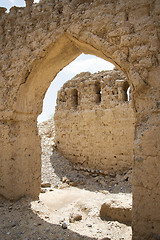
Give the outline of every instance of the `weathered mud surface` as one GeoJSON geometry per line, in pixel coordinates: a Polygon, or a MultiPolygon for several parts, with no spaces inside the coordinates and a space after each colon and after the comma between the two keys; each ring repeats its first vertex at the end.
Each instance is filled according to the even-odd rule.
{"type": "Polygon", "coordinates": [[[127,172],[122,175],[117,174],[115,172],[111,172],[110,175],[103,175],[95,172],[89,171],[85,171],[79,167],[74,167],[74,165],[61,155],[56,149],[54,142],[54,124],[53,120],[50,120],[40,124],[39,129],[40,134],[42,137],[41,141],[42,143],[42,178],[43,182],[50,182],[52,187],[56,187],[61,188],[68,185],[75,186],[75,184],[78,188],[85,189],[91,191],[101,191],[105,190],[111,193],[131,193],[132,190],[131,185],[131,170],[127,172]]]}
{"type": "Polygon", "coordinates": [[[133,89],[133,106],[136,121],[133,149],[133,214],[132,225],[134,240],[148,240],[160,238],[160,184],[160,176],[159,172],[160,166],[160,151],[159,146],[160,133],[159,129],[160,123],[160,96],[159,92],[160,86],[159,78],[160,74],[160,0],[146,0],[136,1],[120,0],[116,1],[106,0],[65,0],[61,1],[41,0],[39,4],[35,4],[31,7],[23,8],[13,7],[8,15],[2,8],[0,12],[0,89],[0,193],[7,198],[16,200],[25,195],[33,197],[39,197],[41,164],[40,145],[36,124],[37,118],[42,111],[43,99],[47,89],[58,72],[70,63],[82,53],[91,54],[109,61],[124,73],[133,89]]]}
{"type": "Polygon", "coordinates": [[[77,75],[73,78],[65,83],[58,93],[57,102],[54,116],[55,126],[55,141],[57,145],[57,149],[71,162],[82,167],[87,171],[90,169],[100,170],[103,174],[107,175],[111,172],[115,172],[121,174],[131,168],[133,163],[133,145],[135,125],[135,119],[132,107],[133,103],[131,93],[127,79],[121,72],[116,69],[108,71],[103,71],[92,74],[88,72],[83,72],[77,75]]]}
{"type": "Polygon", "coordinates": [[[118,240],[120,239],[131,240],[131,226],[115,221],[103,221],[100,217],[100,209],[102,204],[107,201],[124,201],[126,199],[131,201],[131,172],[123,175],[104,176],[98,174],[86,172],[74,169],[73,165],[66,160],[56,149],[54,143],[54,129],[53,120],[51,120],[40,124],[39,129],[42,139],[42,179],[43,183],[51,183],[50,187],[43,188],[38,201],[30,201],[32,199],[24,198],[14,203],[0,198],[0,239],[7,240],[15,240],[19,239],[28,240],[46,239],[57,240],[63,239],[67,240],[88,239],[106,239],[118,240]],[[67,229],[62,228],[63,223],[67,223],[67,229]],[[80,220],[75,220],[76,218],[80,217],[80,220]]]}

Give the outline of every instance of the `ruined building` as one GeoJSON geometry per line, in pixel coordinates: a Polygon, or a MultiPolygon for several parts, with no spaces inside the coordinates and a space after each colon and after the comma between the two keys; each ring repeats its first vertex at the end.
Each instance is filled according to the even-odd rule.
{"type": "Polygon", "coordinates": [[[88,72],[77,75],[71,80],[65,83],[58,93],[57,104],[54,117],[55,121],[55,140],[58,150],[63,153],[64,156],[78,166],[89,169],[98,170],[105,174],[109,174],[111,172],[121,173],[132,168],[133,158],[134,121],[134,115],[133,110],[131,107],[131,93],[128,97],[129,89],[129,85],[124,75],[120,72],[116,70],[111,71],[105,71],[93,74],[88,72]]]}
{"type": "Polygon", "coordinates": [[[8,14],[4,9],[0,9],[0,194],[7,198],[16,200],[25,195],[38,198],[40,192],[41,174],[41,144],[37,128],[37,117],[42,112],[43,99],[48,87],[59,71],[71,62],[82,53],[95,55],[113,63],[127,78],[129,84],[132,88],[132,106],[135,117],[135,128],[133,148],[133,205],[132,218],[133,240],[155,240],[160,238],[160,143],[160,89],[160,4],[160,0],[102,0],[41,0],[39,4],[28,5],[28,9],[12,7],[8,14]]]}

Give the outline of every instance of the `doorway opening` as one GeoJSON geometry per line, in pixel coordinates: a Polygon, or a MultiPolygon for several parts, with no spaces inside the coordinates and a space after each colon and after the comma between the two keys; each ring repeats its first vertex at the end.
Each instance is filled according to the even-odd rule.
{"type": "Polygon", "coordinates": [[[73,106],[76,110],[77,108],[77,107],[79,104],[79,97],[78,90],[76,89],[74,89],[72,93],[73,101],[73,106]]]}
{"type": "Polygon", "coordinates": [[[101,96],[102,92],[101,91],[101,87],[100,82],[96,82],[95,85],[96,101],[97,105],[99,103],[101,103],[101,96]]]}
{"type": "MultiPolygon", "coordinates": [[[[126,137],[128,125],[123,128],[116,129],[111,131],[110,127],[112,120],[108,121],[108,112],[112,113],[111,108],[118,109],[113,111],[120,114],[121,106],[118,105],[118,97],[121,91],[123,98],[123,102],[126,102],[126,85],[125,80],[120,83],[114,83],[112,74],[107,70],[95,74],[85,73],[76,75],[72,80],[65,82],[58,92],[57,99],[56,112],[55,116],[51,115],[51,119],[43,122],[39,124],[39,130],[42,137],[42,172],[43,186],[41,191],[47,193],[47,198],[51,198],[52,204],[50,205],[42,193],[41,200],[53,210],[57,217],[63,209],[68,217],[61,222],[62,226],[64,222],[68,224],[83,220],[86,217],[83,211],[84,207],[90,216],[95,215],[92,213],[94,204],[90,201],[91,205],[85,200],[94,198],[96,203],[95,207],[100,214],[102,219],[106,219],[110,216],[106,215],[106,207],[99,205],[106,200],[106,193],[110,194],[114,193],[114,197],[117,196],[117,205],[119,192],[127,194],[127,198],[131,199],[131,188],[126,186],[131,186],[131,170],[117,173],[114,167],[120,163],[117,162],[125,160],[125,150],[118,153],[114,153],[112,157],[114,162],[108,172],[98,167],[104,165],[108,161],[106,156],[102,161],[101,157],[103,150],[102,142],[108,141],[116,145],[118,141],[118,135],[122,135],[126,137]],[[70,190],[69,203],[74,205],[74,210],[70,211],[67,203],[65,210],[61,204],[56,205],[56,202],[60,203],[67,195],[70,190]],[[57,129],[59,129],[58,137],[55,138],[55,123],[57,129]],[[108,130],[103,134],[100,130],[102,127],[108,130]],[[94,157],[93,163],[89,163],[91,159],[91,152],[94,157]],[[75,211],[79,211],[79,220],[73,219],[78,217],[75,211]],[[91,137],[92,140],[87,144],[87,139],[91,137]],[[62,189],[62,199],[59,195],[62,189]],[[115,106],[109,104],[114,102],[115,106]],[[57,207],[59,212],[55,213],[57,207]],[[88,138],[88,134],[93,135],[88,138]],[[100,162],[97,161],[99,155],[100,162]],[[103,113],[106,117],[103,119],[103,113]],[[115,131],[119,131],[117,135],[115,131]],[[49,188],[45,186],[48,184],[49,188]],[[100,196],[102,193],[102,199],[100,196]],[[52,192],[54,193],[52,197],[52,192]]],[[[128,223],[132,217],[124,214],[128,223]]],[[[123,116],[127,108],[127,104],[123,110],[123,116]]],[[[118,219],[120,225],[124,219],[118,219]]],[[[112,71],[114,66],[112,66],[112,71]]],[[[131,227],[130,232],[131,235],[131,227]]]]}

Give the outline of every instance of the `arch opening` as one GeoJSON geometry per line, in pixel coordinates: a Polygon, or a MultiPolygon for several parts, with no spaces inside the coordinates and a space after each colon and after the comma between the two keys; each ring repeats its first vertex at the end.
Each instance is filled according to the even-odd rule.
{"type": "MultiPolygon", "coordinates": [[[[158,165],[158,126],[159,94],[158,90],[159,76],[159,45],[157,32],[158,27],[159,8],[158,1],[153,1],[149,4],[139,1],[136,8],[134,1],[126,1],[125,5],[122,1],[108,1],[107,6],[104,1],[80,1],[42,1],[37,5],[33,5],[29,10],[13,8],[9,14],[5,14],[3,8],[0,15],[1,27],[1,74],[0,78],[1,92],[1,125],[2,135],[1,150],[0,193],[10,199],[17,199],[25,195],[37,198],[40,191],[40,139],[37,133],[36,118],[42,110],[43,98],[52,80],[59,71],[83,52],[96,55],[112,62],[128,76],[129,85],[134,92],[132,99],[136,117],[136,123],[134,149],[134,184],[133,239],[148,239],[159,237],[159,216],[157,210],[159,206],[159,191],[156,184],[159,180],[158,165]],[[149,169],[152,169],[153,174],[149,174],[149,169]],[[123,11],[126,4],[127,13],[123,11]],[[147,18],[147,22],[144,29],[144,23],[147,18]]],[[[118,89],[109,92],[106,98],[110,98],[113,103],[115,97],[121,96],[124,105],[128,104],[126,90],[118,89]]],[[[96,121],[104,120],[103,112],[97,108],[104,106],[106,102],[102,88],[101,97],[101,104],[96,104],[96,121]]],[[[90,105],[91,109],[95,102],[95,94],[90,105]]],[[[108,118],[112,122],[112,113],[108,118]]],[[[82,105],[83,101],[80,101],[78,108],[82,105]]],[[[124,133],[119,131],[119,136],[124,133]]],[[[102,122],[106,127],[106,121],[102,122]]],[[[113,136],[109,142],[114,140],[113,136]]]]}
{"type": "MultiPolygon", "coordinates": [[[[32,115],[36,117],[42,111],[43,99],[46,92],[50,84],[52,79],[68,64],[78,57],[82,52],[100,57],[106,61],[108,58],[100,51],[87,44],[81,43],[69,36],[63,35],[56,43],[47,50],[47,55],[43,58],[36,61],[34,65],[24,84],[20,87],[16,105],[17,113],[21,113],[23,112],[32,115]]],[[[106,100],[103,96],[105,91],[109,93],[105,96],[108,98],[108,103],[110,103],[109,99],[113,98],[113,94],[109,91],[107,86],[102,89],[103,87],[100,82],[95,91],[95,85],[97,85],[97,81],[93,82],[93,86],[91,87],[95,97],[89,99],[90,103],[90,108],[92,111],[95,106],[98,108],[99,106],[106,107],[106,100]],[[97,101],[102,104],[97,104],[96,100],[97,101]]],[[[90,119],[93,119],[93,125],[89,123],[85,115],[83,115],[83,118],[86,119],[86,126],[92,126],[96,131],[95,137],[99,136],[102,140],[104,144],[106,140],[105,135],[103,139],[100,135],[101,134],[99,130],[94,124],[98,124],[98,121],[103,121],[100,123],[104,126],[102,127],[107,126],[107,122],[101,120],[103,115],[102,110],[96,109],[93,112],[96,114],[94,116],[90,115],[90,119]]],[[[81,161],[85,155],[81,153],[73,153],[73,156],[78,159],[78,164],[82,171],[89,168],[85,166],[86,163],[88,167],[89,158],[87,155],[84,161],[84,168],[81,161]]],[[[84,96],[79,93],[79,88],[78,93],[74,94],[74,100],[77,110],[83,106],[84,99],[78,100],[78,96],[84,96]]],[[[94,144],[90,144],[91,148],[88,152],[92,152],[96,155],[92,158],[96,162],[101,150],[97,151],[97,154],[95,154],[94,148],[94,144]]],[[[97,169],[96,170],[94,166],[88,169],[91,169],[91,174],[99,174],[104,177],[103,171],[97,169]]],[[[65,134],[63,134],[63,137],[57,141],[56,147],[61,145],[65,139],[65,134]]],[[[74,129],[78,129],[78,123],[74,123],[70,132],[74,134],[74,129]]],[[[63,111],[60,117],[64,120],[66,115],[67,116],[65,111],[63,111]]],[[[113,143],[115,139],[113,136],[109,135],[111,138],[107,140],[113,143]]],[[[79,144],[84,143],[83,147],[85,150],[85,144],[86,142],[79,139],[79,144]]],[[[66,92],[62,98],[63,105],[65,104],[66,92]]],[[[102,160],[98,162],[100,162],[101,166],[104,166],[104,162],[102,160]]],[[[110,172],[112,176],[115,174],[111,172],[114,168],[112,166],[110,172]]],[[[98,142],[98,148],[101,149],[101,143],[98,142]]],[[[119,158],[117,153],[115,158],[113,156],[114,160],[119,158]]],[[[114,60],[109,59],[111,63],[115,63],[114,60]]],[[[66,129],[69,129],[66,120],[66,129]]],[[[84,95],[86,97],[87,91],[84,91],[84,95]]],[[[37,161],[40,160],[37,154],[37,161]]],[[[76,139],[73,134],[72,139],[76,139]]],[[[108,115],[105,119],[109,119],[108,115]]],[[[104,161],[108,160],[104,157],[104,161]]],[[[94,142],[97,143],[96,138],[94,142]]],[[[103,78],[100,79],[103,81],[103,78]]],[[[123,134],[123,131],[120,132],[123,134]]],[[[78,111],[76,111],[78,115],[78,111]]],[[[40,138],[39,143],[40,145],[40,138]]],[[[76,112],[75,115],[76,118],[76,112]]],[[[115,151],[114,154],[115,157],[115,151]]]]}
{"type": "Polygon", "coordinates": [[[50,45],[46,51],[46,55],[41,59],[36,60],[33,65],[32,70],[28,73],[26,73],[28,77],[26,77],[25,83],[20,86],[17,96],[17,100],[14,105],[15,109],[15,112],[20,113],[34,114],[39,115],[42,111],[43,100],[44,96],[52,81],[62,69],[83,53],[93,55],[103,59],[115,65],[119,69],[124,73],[123,68],[120,69],[120,67],[112,57],[108,57],[102,53],[102,51],[96,49],[90,45],[79,41],[71,36],[67,34],[63,34],[52,47],[50,45]],[[34,105],[32,104],[34,101],[34,105]]]}
{"type": "MultiPolygon", "coordinates": [[[[82,91],[74,87],[79,85],[74,85],[72,91],[70,91],[68,86],[66,86],[66,91],[63,91],[63,93],[58,94],[58,108],[61,104],[70,106],[68,100],[69,96],[71,101],[71,105],[73,108],[74,118],[77,111],[79,115],[78,108],[83,106],[84,99],[82,95],[88,91],[84,83],[85,91],[80,92],[82,91]],[[81,97],[79,101],[80,95],[81,97]]],[[[64,143],[65,139],[70,144],[67,148],[71,150],[73,145],[76,140],[76,135],[75,133],[76,129],[79,129],[79,122],[74,121],[73,125],[72,122],[68,115],[70,113],[65,113],[65,106],[59,114],[60,118],[64,120],[65,125],[65,129],[71,131],[69,132],[74,134],[70,138],[69,142],[64,131],[64,129],[59,131],[64,135],[59,139],[56,140],[55,144],[56,148],[60,149],[61,145],[64,143]],[[67,122],[71,123],[68,127],[67,122]],[[74,142],[70,142],[72,138],[74,142]],[[70,128],[71,124],[73,126],[70,128]]],[[[101,179],[105,179],[106,174],[100,169],[100,170],[93,167],[90,171],[88,166],[84,164],[88,164],[90,157],[86,156],[84,163],[79,159],[82,158],[84,153],[78,153],[77,152],[69,153],[73,155],[73,158],[78,159],[78,164],[76,164],[74,168],[80,176],[84,179],[83,173],[91,175],[92,179],[96,176],[96,177],[100,176],[101,179]]],[[[93,81],[93,95],[88,98],[89,102],[94,96],[94,102],[93,100],[94,105],[99,105],[103,100],[103,104],[106,101],[104,97],[105,93],[101,90],[106,90],[105,87],[101,85],[100,81],[93,81]]],[[[75,184],[76,180],[70,179],[69,175],[63,175],[64,173],[60,175],[62,180],[62,185],[66,184],[70,185],[75,184]]],[[[127,185],[130,180],[131,182],[131,174],[128,173],[124,175],[123,174],[124,182],[127,185]]],[[[109,174],[112,179],[116,177],[113,165],[109,174]]],[[[112,93],[117,100],[118,98],[118,90],[119,89],[115,88],[112,93]]],[[[106,218],[105,213],[105,209],[104,211],[102,207],[101,214],[101,218],[104,219],[106,218]]],[[[92,125],[96,124],[94,121],[99,124],[96,119],[101,119],[101,116],[97,115],[95,120],[93,120],[92,125]]],[[[116,156],[114,151],[113,157],[115,161],[120,158],[117,153],[116,156]]],[[[81,144],[80,142],[85,142],[83,138],[81,138],[81,141],[79,141],[79,145],[81,144]]],[[[104,188],[99,186],[100,190],[104,190],[105,192],[105,187],[104,188]]],[[[108,124],[103,122],[105,129],[108,124]]],[[[98,128],[95,134],[97,137],[99,129],[98,128]]],[[[125,150],[123,154],[121,150],[121,156],[125,155],[125,150]]],[[[123,129],[120,129],[122,135],[123,133],[123,129]]],[[[105,163],[102,162],[103,168],[105,163]]],[[[94,145],[92,150],[94,153],[94,145]]],[[[101,76],[101,79],[106,78],[101,76]]],[[[87,122],[89,127],[90,122],[87,122]]],[[[59,124],[58,127],[62,127],[59,124]]],[[[115,140],[113,137],[113,143],[115,140]]],[[[100,144],[98,148],[101,148],[100,144]]],[[[119,163],[115,163],[116,166],[119,163]]],[[[112,87],[110,85],[110,90],[112,87]]],[[[107,108],[109,106],[106,106],[106,110],[107,108]]],[[[113,133],[111,131],[111,136],[113,133]]],[[[85,140],[87,137],[85,135],[85,140]]],[[[56,164],[52,162],[53,165],[56,164]]],[[[110,189],[111,193],[113,191],[110,189]]],[[[65,162],[62,163],[65,165],[65,162]]],[[[72,111],[71,109],[70,107],[70,111],[72,111]]],[[[116,190],[112,190],[116,192],[116,190]]],[[[83,131],[83,129],[80,130],[83,131]]],[[[57,172],[57,166],[56,169],[57,172]]],[[[82,136],[82,132],[81,135],[82,136]]]]}

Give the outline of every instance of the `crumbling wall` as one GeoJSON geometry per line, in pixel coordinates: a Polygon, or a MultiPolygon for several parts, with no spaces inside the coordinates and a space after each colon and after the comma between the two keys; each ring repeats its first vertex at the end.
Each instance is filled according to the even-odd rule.
{"type": "MultiPolygon", "coordinates": [[[[135,1],[127,0],[65,0],[61,1],[55,0],[41,0],[39,4],[28,4],[27,9],[13,7],[7,15],[4,9],[0,9],[0,124],[0,194],[10,199],[15,199],[27,195],[37,198],[40,191],[41,176],[40,139],[37,133],[36,120],[42,109],[44,95],[57,73],[82,53],[92,54],[111,62],[126,75],[132,88],[133,100],[133,107],[136,119],[135,128],[133,172],[133,212],[132,223],[134,240],[148,240],[160,238],[160,230],[159,226],[160,220],[160,176],[159,172],[160,166],[160,147],[159,143],[160,135],[159,127],[160,123],[160,80],[160,0],[139,0],[135,1]]],[[[32,0],[26,1],[32,3],[32,0]]]]}
{"type": "Polygon", "coordinates": [[[65,83],[64,85],[58,93],[57,104],[54,117],[55,127],[55,140],[58,150],[62,152],[65,157],[81,167],[100,171],[105,174],[109,174],[111,172],[121,173],[132,168],[133,158],[134,123],[134,115],[133,110],[131,107],[131,93],[130,96],[130,100],[129,102],[127,91],[129,92],[129,86],[127,80],[123,74],[116,70],[111,71],[106,71],[93,74],[87,73],[82,73],[76,76],[71,80],[65,83]]]}

